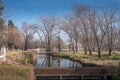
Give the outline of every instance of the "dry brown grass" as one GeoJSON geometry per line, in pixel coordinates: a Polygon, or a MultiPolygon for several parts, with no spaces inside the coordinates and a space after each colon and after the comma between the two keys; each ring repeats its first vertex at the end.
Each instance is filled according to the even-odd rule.
{"type": "Polygon", "coordinates": [[[102,52],[101,55],[101,59],[98,59],[98,55],[97,52],[93,52],[92,56],[89,56],[89,54],[85,55],[83,51],[81,51],[79,52],[75,54],[74,54],[71,52],[62,52],[59,54],[57,54],[63,57],[67,56],[68,57],[72,58],[76,60],[79,60],[85,63],[89,63],[98,65],[108,67],[119,67],[120,63],[119,65],[120,59],[120,53],[113,53],[112,56],[108,56],[108,52],[102,52]]]}
{"type": "Polygon", "coordinates": [[[21,61],[23,61],[25,57],[26,56],[22,53],[26,53],[29,51],[7,51],[7,61],[5,63],[1,64],[0,65],[0,74],[3,74],[1,75],[0,76],[0,80],[33,80],[33,73],[34,75],[33,70],[33,66],[29,64],[27,65],[22,64],[21,61]]]}
{"type": "Polygon", "coordinates": [[[12,62],[20,64],[25,64],[26,63],[25,61],[27,58],[27,62],[30,62],[27,64],[34,64],[35,58],[35,54],[33,52],[29,51],[7,51],[7,61],[9,62],[13,61],[12,62]],[[34,60],[34,61],[33,62],[33,60],[34,60]]]}
{"type": "Polygon", "coordinates": [[[13,60],[17,60],[18,59],[19,60],[24,58],[24,55],[22,53],[27,51],[7,51],[7,58],[13,60]]]}

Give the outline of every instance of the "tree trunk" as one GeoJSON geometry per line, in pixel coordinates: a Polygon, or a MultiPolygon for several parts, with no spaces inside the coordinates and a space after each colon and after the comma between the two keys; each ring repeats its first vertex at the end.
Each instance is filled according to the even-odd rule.
{"type": "Polygon", "coordinates": [[[59,39],[58,48],[58,52],[61,52],[61,43],[60,38],[60,34],[59,32],[59,36],[58,41],[59,39]]]}
{"type": "Polygon", "coordinates": [[[85,55],[87,55],[87,48],[85,46],[84,51],[85,55]]]}
{"type": "Polygon", "coordinates": [[[92,54],[92,50],[90,48],[89,50],[89,54],[91,57],[92,54]]]}
{"type": "Polygon", "coordinates": [[[25,41],[24,50],[27,51],[27,45],[28,45],[27,41],[25,41]]]}
{"type": "Polygon", "coordinates": [[[112,51],[110,47],[109,50],[109,56],[111,56],[112,51]]]}
{"type": "Polygon", "coordinates": [[[74,43],[72,46],[73,53],[75,54],[76,53],[75,50],[74,43]]]}
{"type": "Polygon", "coordinates": [[[76,45],[75,43],[76,47],[76,52],[78,52],[78,39],[76,39],[75,41],[76,45]]]}
{"type": "Polygon", "coordinates": [[[49,33],[48,35],[48,39],[47,44],[48,42],[47,51],[47,52],[51,52],[51,38],[49,33]]]}
{"type": "Polygon", "coordinates": [[[110,57],[112,53],[112,49],[113,43],[112,44],[113,41],[113,37],[112,28],[112,24],[111,26],[110,31],[110,35],[109,48],[109,55],[110,57]]]}
{"type": "Polygon", "coordinates": [[[98,49],[98,58],[101,59],[101,52],[99,46],[98,49]]]}
{"type": "Polygon", "coordinates": [[[71,50],[71,43],[69,46],[69,53],[71,50]]]}

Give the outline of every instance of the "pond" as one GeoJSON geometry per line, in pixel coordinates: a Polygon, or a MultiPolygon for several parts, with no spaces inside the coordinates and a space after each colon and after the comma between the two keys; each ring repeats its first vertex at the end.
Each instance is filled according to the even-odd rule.
{"type": "Polygon", "coordinates": [[[44,68],[51,68],[49,67],[56,68],[73,68],[82,67],[82,64],[79,63],[68,59],[59,58],[54,56],[42,54],[37,54],[37,61],[35,67],[44,68]]]}

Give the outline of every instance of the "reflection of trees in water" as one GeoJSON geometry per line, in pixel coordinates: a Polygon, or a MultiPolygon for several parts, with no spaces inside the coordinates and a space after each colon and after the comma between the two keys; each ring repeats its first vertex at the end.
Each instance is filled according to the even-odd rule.
{"type": "Polygon", "coordinates": [[[51,56],[47,56],[47,61],[48,67],[51,67],[51,56]]]}
{"type": "Polygon", "coordinates": [[[42,66],[46,67],[47,59],[48,58],[44,58],[43,63],[42,61],[42,66]]]}
{"type": "Polygon", "coordinates": [[[39,56],[38,57],[38,61],[36,62],[41,62],[40,66],[43,67],[48,67],[47,63],[48,64],[47,59],[48,58],[41,55],[39,56]]]}
{"type": "Polygon", "coordinates": [[[39,65],[42,67],[59,67],[57,68],[64,67],[75,67],[73,68],[77,67],[81,67],[81,64],[67,59],[61,59],[57,57],[46,55],[41,56],[43,55],[39,56],[38,62],[42,63],[39,65]]]}
{"type": "Polygon", "coordinates": [[[58,59],[58,67],[60,67],[60,59],[58,59]]]}
{"type": "Polygon", "coordinates": [[[60,59],[57,58],[52,56],[48,56],[46,57],[47,59],[47,63],[45,63],[49,66],[46,67],[60,67],[60,59]]]}
{"type": "Polygon", "coordinates": [[[52,56],[52,60],[53,64],[54,67],[58,67],[59,69],[60,65],[60,58],[52,56]]]}

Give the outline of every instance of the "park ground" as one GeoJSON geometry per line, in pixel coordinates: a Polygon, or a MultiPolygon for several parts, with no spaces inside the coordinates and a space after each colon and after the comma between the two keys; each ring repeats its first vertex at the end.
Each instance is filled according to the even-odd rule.
{"type": "Polygon", "coordinates": [[[74,54],[71,52],[62,52],[53,54],[53,55],[63,58],[67,58],[72,59],[76,61],[79,61],[87,65],[88,66],[94,65],[104,67],[119,67],[120,65],[120,52],[115,52],[110,56],[108,56],[108,52],[102,52],[101,59],[98,59],[98,58],[97,54],[98,56],[97,52],[92,52],[94,53],[90,56],[89,54],[85,55],[83,51],[81,51],[79,52],[75,54],[74,54]]]}
{"type": "MultiPolygon", "coordinates": [[[[0,80],[34,80],[33,77],[33,65],[35,64],[34,60],[35,62],[34,57],[35,59],[34,54],[35,53],[28,51],[7,51],[7,61],[3,63],[0,64],[0,80]]],[[[92,64],[94,65],[106,67],[119,67],[120,53],[113,53],[112,56],[108,56],[108,53],[106,52],[102,52],[102,58],[100,59],[98,59],[97,54],[97,52],[93,52],[93,55],[91,56],[88,55],[90,54],[84,55],[84,53],[82,51],[81,52],[74,54],[71,52],[67,52],[53,53],[52,55],[58,56],[58,57],[71,59],[82,62],[83,63],[88,65],[88,66],[92,64]]]]}
{"type": "Polygon", "coordinates": [[[28,51],[7,51],[7,58],[6,62],[0,64],[0,80],[33,80],[33,66],[32,66],[34,62],[33,62],[31,53],[28,51]]]}

